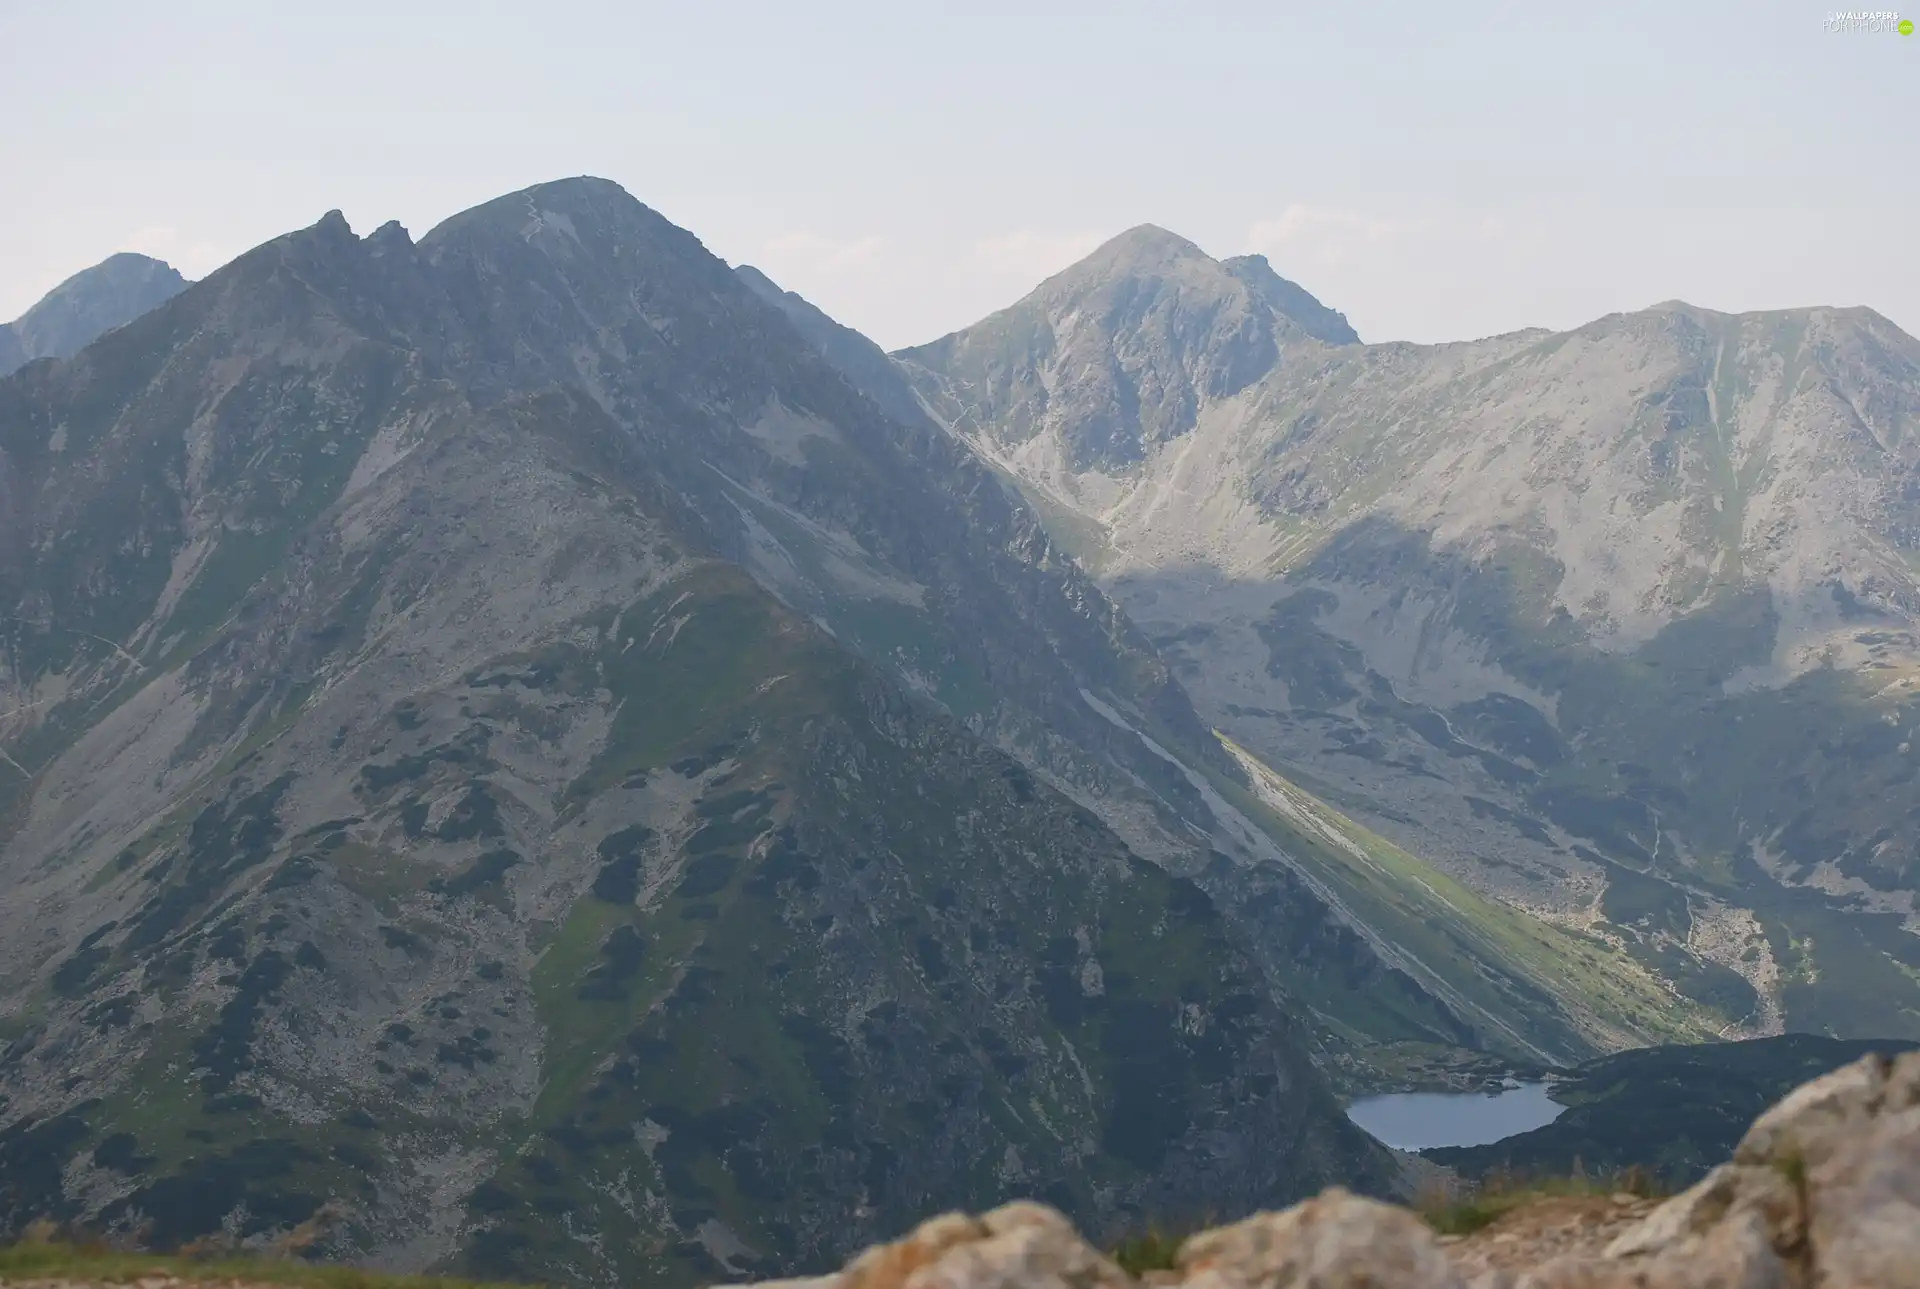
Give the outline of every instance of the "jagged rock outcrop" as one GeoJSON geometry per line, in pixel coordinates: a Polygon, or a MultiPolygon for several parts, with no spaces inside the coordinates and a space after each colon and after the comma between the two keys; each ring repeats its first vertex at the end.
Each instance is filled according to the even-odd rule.
{"type": "MultiPolygon", "coordinates": [[[[1139,1282],[1084,1241],[1058,1213],[1028,1203],[1012,1204],[978,1218],[950,1215],[932,1220],[899,1242],[869,1250],[837,1275],[801,1282],[811,1289],[1130,1289],[1141,1282],[1159,1289],[1906,1289],[1920,1284],[1920,1053],[1891,1060],[1873,1055],[1801,1087],[1756,1121],[1731,1162],[1597,1247],[1565,1253],[1561,1228],[1581,1223],[1529,1223],[1526,1210],[1466,1241],[1442,1240],[1409,1211],[1334,1189],[1285,1211],[1266,1213],[1186,1239],[1167,1271],[1147,1271],[1139,1282]]],[[[1556,1220],[1567,1211],[1549,1200],[1540,1207],[1556,1220]]],[[[1604,1223],[1586,1222],[1588,1232],[1608,1230],[1604,1223]]]]}

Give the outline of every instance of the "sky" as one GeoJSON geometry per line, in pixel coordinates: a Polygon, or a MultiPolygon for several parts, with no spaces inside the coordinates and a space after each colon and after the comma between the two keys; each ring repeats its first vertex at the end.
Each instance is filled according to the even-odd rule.
{"type": "Polygon", "coordinates": [[[197,278],[249,247],[340,208],[361,234],[394,217],[418,235],[457,210],[541,181],[584,173],[612,178],[733,263],[749,262],[890,348],[926,341],[980,319],[1128,226],[1159,223],[1220,257],[1255,251],[1348,317],[1364,339],[1434,342],[1582,321],[1675,298],[1722,310],[1866,304],[1920,333],[1920,33],[1828,31],[1829,4],[1782,0],[1569,4],[1004,0],[858,2],[330,0],[325,4],[0,0],[0,318],[12,318],[66,276],[122,248],[157,255],[197,278]]]}

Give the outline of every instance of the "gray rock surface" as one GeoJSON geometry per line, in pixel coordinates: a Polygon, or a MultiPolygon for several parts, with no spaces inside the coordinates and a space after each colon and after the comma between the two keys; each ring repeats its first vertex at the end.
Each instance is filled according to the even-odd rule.
{"type": "Polygon", "coordinates": [[[1184,1242],[1177,1256],[1178,1283],[1197,1289],[1239,1289],[1246,1286],[1270,1286],[1274,1289],[1358,1289],[1378,1285],[1413,1285],[1455,1289],[1463,1283],[1431,1232],[1420,1219],[1408,1211],[1333,1189],[1284,1212],[1257,1215],[1234,1225],[1204,1232],[1184,1242]]]}
{"type": "Polygon", "coordinates": [[[69,358],[108,331],[125,324],[165,302],[187,286],[186,279],[164,262],[134,253],[120,253],[65,280],[13,323],[0,324],[0,378],[38,358],[69,358]]]}

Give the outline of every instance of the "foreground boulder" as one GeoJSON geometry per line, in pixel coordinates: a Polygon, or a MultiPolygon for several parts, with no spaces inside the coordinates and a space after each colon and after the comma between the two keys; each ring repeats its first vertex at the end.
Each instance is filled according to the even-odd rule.
{"type": "Polygon", "coordinates": [[[837,1275],[769,1283],[761,1289],[902,1289],[1055,1289],[1127,1289],[1135,1283],[1122,1269],[1082,1241],[1065,1217],[1045,1206],[1023,1202],[1004,1206],[980,1217],[949,1213],[924,1223],[905,1239],[866,1250],[837,1275]]]}
{"type": "Polygon", "coordinates": [[[1185,1242],[1176,1257],[1177,1282],[1195,1289],[1241,1289],[1246,1286],[1299,1287],[1303,1289],[1363,1289],[1370,1286],[1405,1285],[1449,1287],[1459,1284],[1458,1275],[1426,1225],[1408,1210],[1357,1197],[1335,1188],[1280,1213],[1261,1213],[1233,1225],[1201,1233],[1185,1242]]]}
{"type": "Polygon", "coordinates": [[[1692,1188],[1648,1210],[1627,1196],[1595,1197],[1592,1207],[1628,1222],[1608,1224],[1557,1201],[1522,1210],[1465,1240],[1438,1237],[1413,1212],[1332,1189],[1302,1204],[1194,1235],[1180,1247],[1170,1268],[1135,1278],[1080,1237],[1058,1212],[1032,1203],[1011,1204],[980,1217],[950,1214],[929,1221],[901,1241],[867,1250],[838,1274],[781,1284],[786,1289],[1136,1289],[1143,1281],[1155,1289],[1920,1289],[1920,1052],[1892,1060],[1872,1055],[1803,1086],[1757,1119],[1730,1160],[1692,1188]],[[1568,1231],[1587,1231],[1586,1247],[1568,1240],[1568,1231]]]}

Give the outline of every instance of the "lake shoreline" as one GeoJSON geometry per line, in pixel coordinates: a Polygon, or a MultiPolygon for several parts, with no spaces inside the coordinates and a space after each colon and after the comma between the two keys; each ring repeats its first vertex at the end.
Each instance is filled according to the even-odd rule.
{"type": "Polygon", "coordinates": [[[1498,1090],[1513,1081],[1557,1083],[1566,1079],[1571,1071],[1550,1065],[1518,1062],[1508,1057],[1471,1049],[1434,1044],[1407,1042],[1360,1049],[1343,1059],[1322,1064],[1340,1095],[1344,1110],[1356,1101],[1381,1095],[1423,1093],[1469,1093],[1498,1090]]]}
{"type": "Polygon", "coordinates": [[[1553,1087],[1546,1080],[1512,1081],[1491,1089],[1433,1092],[1398,1092],[1357,1099],[1347,1109],[1348,1119],[1381,1143],[1399,1152],[1416,1153],[1436,1149],[1487,1146],[1551,1124],[1568,1109],[1551,1098],[1553,1087]]]}

